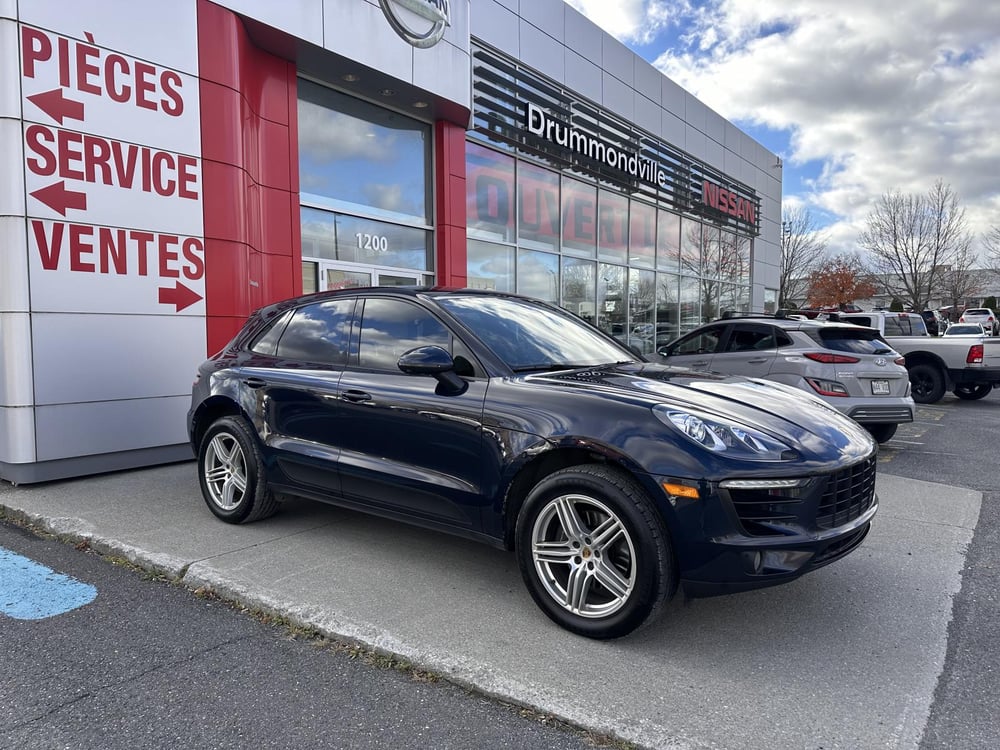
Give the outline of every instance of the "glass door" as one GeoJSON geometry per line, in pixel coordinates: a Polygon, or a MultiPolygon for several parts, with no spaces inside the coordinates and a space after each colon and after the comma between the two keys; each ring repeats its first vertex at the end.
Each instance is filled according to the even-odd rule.
{"type": "MultiPolygon", "coordinates": [[[[319,262],[318,283],[307,284],[304,273],[304,292],[321,291],[373,286],[416,286],[428,283],[423,273],[417,272],[410,272],[399,270],[381,270],[370,266],[350,267],[345,265],[319,262]]],[[[311,261],[308,265],[315,268],[311,261]]]]}

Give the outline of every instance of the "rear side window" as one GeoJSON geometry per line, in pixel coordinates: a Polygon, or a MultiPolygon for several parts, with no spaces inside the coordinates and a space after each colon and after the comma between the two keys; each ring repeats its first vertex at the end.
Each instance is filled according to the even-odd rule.
{"type": "Polygon", "coordinates": [[[894,316],[890,315],[885,317],[885,336],[905,336],[924,335],[927,333],[925,324],[922,317],[915,315],[904,315],[894,316]]]}
{"type": "Polygon", "coordinates": [[[859,328],[854,329],[831,327],[818,329],[817,333],[821,344],[826,348],[831,350],[861,354],[869,354],[886,355],[894,353],[890,346],[881,338],[879,333],[872,329],[859,328]]]}
{"type": "Polygon", "coordinates": [[[279,358],[337,365],[346,365],[355,302],[353,298],[313,304],[296,310],[277,343],[276,354],[279,358]]]}
{"type": "Polygon", "coordinates": [[[772,326],[745,324],[736,324],[730,336],[725,349],[728,352],[741,352],[764,351],[776,349],[775,330],[772,326]]]}

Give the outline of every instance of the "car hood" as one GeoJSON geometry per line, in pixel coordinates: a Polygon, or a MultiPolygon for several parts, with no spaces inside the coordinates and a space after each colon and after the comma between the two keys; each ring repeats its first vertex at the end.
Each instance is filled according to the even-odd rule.
{"type": "Polygon", "coordinates": [[[875,446],[867,431],[855,422],[808,394],[792,387],[769,381],[738,376],[726,376],[653,363],[627,363],[533,375],[525,379],[568,387],[602,391],[605,396],[615,395],[623,400],[639,401],[651,407],[660,404],[735,421],[762,430],[786,441],[791,438],[805,454],[828,455],[832,448],[844,458],[861,458],[871,454],[875,446]]]}

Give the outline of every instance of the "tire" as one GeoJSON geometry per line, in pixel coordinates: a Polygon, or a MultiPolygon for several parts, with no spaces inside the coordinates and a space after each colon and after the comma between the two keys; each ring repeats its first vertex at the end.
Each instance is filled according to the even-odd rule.
{"type": "Polygon", "coordinates": [[[898,424],[892,423],[881,423],[877,424],[863,424],[865,428],[877,442],[881,444],[889,441],[895,434],[898,428],[898,424]]]}
{"type": "Polygon", "coordinates": [[[938,368],[933,365],[924,363],[909,368],[909,378],[911,385],[912,397],[916,403],[925,404],[930,404],[938,402],[943,398],[945,391],[944,377],[938,368]]]}
{"type": "Polygon", "coordinates": [[[584,465],[559,471],[541,480],[530,493],[517,518],[515,537],[519,566],[526,585],[535,602],[550,619],[576,634],[597,639],[622,637],[655,620],[677,588],[677,573],[668,533],[663,520],[641,488],[626,475],[601,465],[584,465]]]}
{"type": "Polygon", "coordinates": [[[198,451],[198,470],[202,495],[212,513],[222,520],[234,524],[256,521],[274,514],[278,507],[278,501],[267,485],[262,457],[253,436],[242,419],[235,417],[223,417],[212,424],[203,437],[198,451]]]}
{"type": "Polygon", "coordinates": [[[992,390],[991,384],[981,384],[979,385],[961,385],[955,388],[953,392],[959,399],[966,400],[976,400],[986,397],[992,390]]]}

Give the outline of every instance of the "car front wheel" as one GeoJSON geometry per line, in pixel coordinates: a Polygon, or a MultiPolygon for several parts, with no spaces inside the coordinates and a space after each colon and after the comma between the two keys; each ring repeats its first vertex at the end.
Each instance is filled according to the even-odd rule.
{"type": "Polygon", "coordinates": [[[580,635],[600,639],[619,638],[654,620],[676,589],[676,571],[666,526],[644,492],[628,476],[604,466],[588,465],[558,471],[542,480],[531,492],[517,519],[516,544],[520,568],[529,592],[543,612],[561,626],[580,635]]]}
{"type": "Polygon", "coordinates": [[[203,496],[210,510],[219,518],[229,523],[247,523],[270,516],[277,510],[278,502],[266,483],[263,461],[255,441],[244,421],[237,417],[223,417],[212,424],[203,437],[198,454],[199,478],[203,496]]]}

